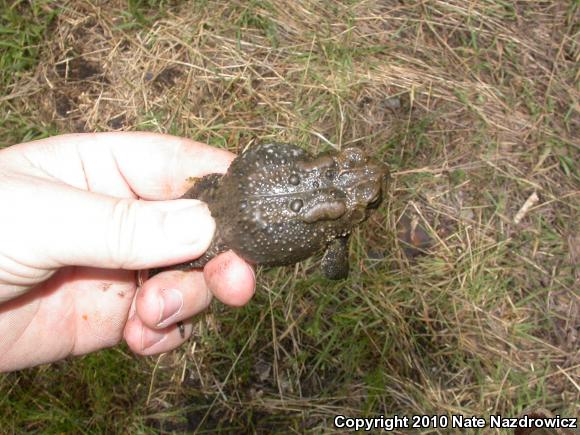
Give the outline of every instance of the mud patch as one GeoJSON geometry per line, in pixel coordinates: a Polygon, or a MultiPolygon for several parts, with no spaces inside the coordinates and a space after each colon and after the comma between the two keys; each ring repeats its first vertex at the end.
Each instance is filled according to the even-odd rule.
{"type": "Polygon", "coordinates": [[[174,86],[177,80],[182,74],[178,67],[168,67],[160,72],[157,76],[153,78],[152,82],[154,87],[159,91],[174,86]]]}
{"type": "Polygon", "coordinates": [[[72,98],[64,94],[56,94],[54,102],[55,106],[56,113],[61,117],[68,117],[70,113],[76,105],[76,101],[72,98]]]}
{"type": "Polygon", "coordinates": [[[107,123],[108,126],[113,130],[118,130],[122,129],[125,125],[127,125],[126,121],[127,121],[125,116],[124,114],[120,114],[110,119],[107,123]]]}
{"type": "Polygon", "coordinates": [[[56,74],[62,79],[69,81],[80,80],[87,80],[97,78],[107,82],[107,80],[103,73],[102,68],[97,63],[88,61],[82,58],[77,58],[72,60],[59,63],[55,65],[56,74]]]}

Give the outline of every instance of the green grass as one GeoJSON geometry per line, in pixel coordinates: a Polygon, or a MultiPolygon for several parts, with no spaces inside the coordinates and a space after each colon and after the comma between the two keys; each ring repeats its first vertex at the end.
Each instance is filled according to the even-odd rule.
{"type": "Polygon", "coordinates": [[[168,132],[236,151],[258,141],[290,141],[316,152],[336,146],[359,145],[389,164],[392,173],[389,201],[352,236],[350,278],[344,282],[329,282],[318,273],[319,256],[291,267],[259,270],[257,294],[247,306],[234,310],[216,303],[196,320],[196,336],[181,349],[159,358],[134,358],[125,347],[0,377],[0,426],[10,432],[181,432],[189,430],[255,432],[288,431],[316,433],[330,431],[335,413],[355,416],[445,414],[516,416],[530,407],[542,407],[561,415],[578,415],[578,329],[577,257],[579,203],[578,142],[577,25],[578,3],[532,2],[516,7],[510,2],[491,0],[483,2],[395,2],[384,8],[380,2],[304,3],[202,1],[193,3],[131,1],[124,9],[106,8],[86,22],[76,18],[91,15],[92,4],[82,1],[59,8],[55,2],[1,4],[0,143],[7,145],[61,132],[108,130],[110,118],[124,114],[124,129],[168,132]],[[429,254],[407,259],[396,229],[403,214],[416,219],[434,239],[429,254]],[[54,66],[73,52],[101,67],[104,79],[63,80],[54,66]],[[512,218],[535,189],[541,200],[517,226],[512,218]],[[67,116],[57,115],[55,99],[64,93],[79,110],[67,116]],[[174,68],[167,83],[142,79],[174,68]]]}
{"type": "Polygon", "coordinates": [[[49,1],[41,1],[30,3],[23,1],[13,1],[1,0],[0,5],[0,86],[5,87],[22,73],[28,71],[38,63],[39,59],[40,46],[47,28],[57,12],[57,8],[51,9],[49,1]]]}
{"type": "Polygon", "coordinates": [[[89,433],[100,432],[104,428],[126,427],[141,431],[147,427],[135,417],[146,403],[148,384],[147,377],[136,383],[140,364],[126,351],[114,349],[105,351],[67,362],[36,370],[31,370],[5,375],[0,386],[1,395],[0,406],[2,410],[2,425],[4,433],[17,433],[33,431],[40,431],[48,433],[89,433]]]}
{"type": "MultiPolygon", "coordinates": [[[[18,82],[19,78],[28,73],[36,67],[40,60],[40,48],[46,31],[58,10],[48,1],[41,1],[33,2],[0,0],[0,89],[4,97],[9,88],[18,82]]],[[[0,100],[0,123],[3,133],[0,139],[0,148],[16,142],[25,141],[46,136],[57,133],[48,126],[40,125],[31,121],[31,114],[11,110],[11,100],[6,101],[0,100]]]]}

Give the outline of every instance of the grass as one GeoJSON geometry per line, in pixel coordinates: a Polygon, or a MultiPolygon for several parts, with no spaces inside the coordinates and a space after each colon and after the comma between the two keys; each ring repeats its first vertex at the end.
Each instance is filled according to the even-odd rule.
{"type": "Polygon", "coordinates": [[[150,130],[186,136],[238,152],[251,142],[276,140],[298,143],[313,152],[352,144],[362,146],[390,165],[392,176],[390,200],[354,235],[351,249],[352,275],[338,284],[321,278],[317,257],[292,267],[259,271],[257,295],[247,307],[233,311],[217,303],[197,320],[195,337],[178,351],[155,358],[135,358],[123,347],[85,357],[0,377],[0,426],[10,431],[78,432],[180,432],[197,427],[201,431],[266,432],[280,430],[317,433],[331,431],[334,414],[357,416],[443,414],[515,416],[540,407],[563,416],[579,415],[580,391],[578,262],[580,89],[579,2],[430,1],[426,2],[291,2],[289,6],[258,0],[250,2],[118,2],[103,8],[91,2],[4,2],[0,10],[1,50],[0,140],[5,146],[45,135],[77,131],[150,130]],[[433,241],[428,254],[408,258],[397,235],[405,216],[419,223],[433,241]],[[512,219],[534,191],[541,200],[516,224],[512,219]]]}

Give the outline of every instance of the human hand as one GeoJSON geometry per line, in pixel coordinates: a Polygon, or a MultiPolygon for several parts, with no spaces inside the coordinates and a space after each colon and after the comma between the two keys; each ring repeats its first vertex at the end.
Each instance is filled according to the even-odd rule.
{"type": "Polygon", "coordinates": [[[180,336],[176,323],[205,310],[214,295],[224,303],[234,306],[244,305],[253,295],[255,280],[252,268],[232,252],[223,253],[209,262],[202,271],[183,272],[171,271],[157,274],[137,289],[136,270],[176,264],[198,257],[207,249],[213,235],[215,224],[205,204],[197,200],[178,199],[190,186],[190,178],[226,170],[233,157],[231,153],[181,138],[149,133],[97,133],[65,135],[13,146],[0,151],[0,371],[9,371],[86,353],[115,345],[123,338],[135,353],[147,355],[168,351],[180,345],[191,334],[192,325],[185,325],[185,339],[180,336]]]}

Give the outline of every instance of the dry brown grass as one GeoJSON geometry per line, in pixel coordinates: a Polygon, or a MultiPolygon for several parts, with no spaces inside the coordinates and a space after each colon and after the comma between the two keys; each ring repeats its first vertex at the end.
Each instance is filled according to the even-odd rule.
{"type": "Polygon", "coordinates": [[[134,418],[179,430],[202,423],[203,427],[262,431],[283,426],[298,432],[330,430],[334,414],[360,415],[461,413],[465,415],[516,414],[537,405],[565,415],[578,414],[580,399],[579,193],[580,81],[579,9],[576,2],[431,0],[420,2],[217,1],[192,3],[170,2],[161,12],[142,6],[131,16],[124,2],[71,2],[46,6],[63,8],[48,31],[38,67],[12,84],[0,101],[0,110],[10,110],[60,132],[108,130],[153,130],[192,137],[237,152],[255,141],[294,141],[314,151],[351,144],[362,145],[390,164],[393,171],[392,197],[382,217],[375,218],[357,234],[352,256],[360,270],[344,286],[319,280],[311,262],[262,274],[256,300],[246,309],[235,313],[218,307],[199,324],[199,337],[180,352],[157,359],[146,407],[134,418]],[[408,259],[397,236],[397,224],[414,218],[434,240],[428,255],[408,259]],[[534,192],[540,198],[516,224],[514,217],[534,192]]]}

